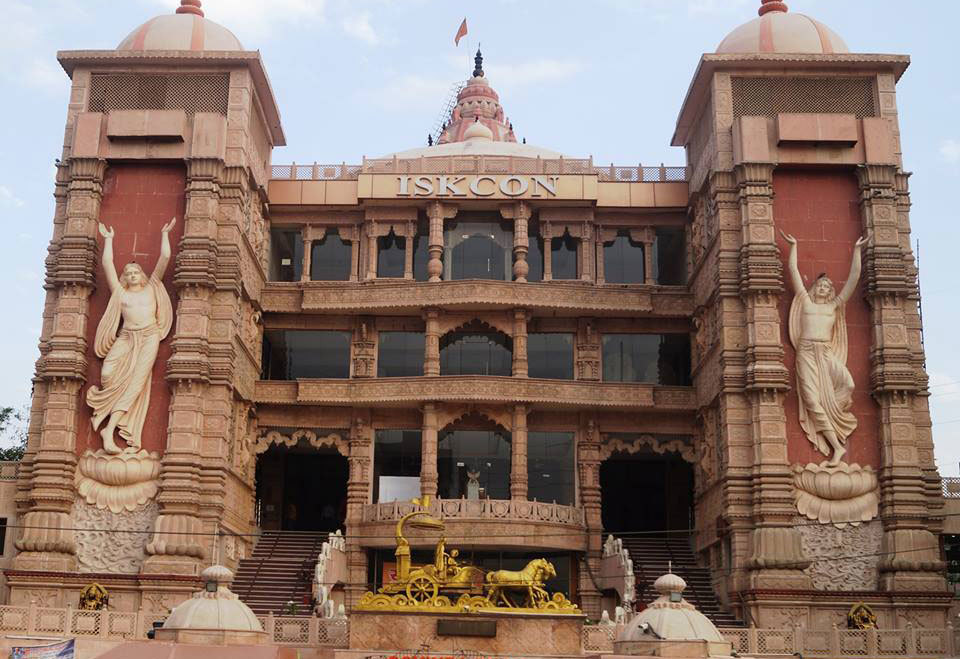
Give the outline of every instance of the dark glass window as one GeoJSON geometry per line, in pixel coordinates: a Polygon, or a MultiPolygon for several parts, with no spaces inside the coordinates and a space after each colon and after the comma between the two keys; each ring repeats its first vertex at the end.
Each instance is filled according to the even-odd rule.
{"type": "MultiPolygon", "coordinates": [[[[444,263],[444,278],[453,280],[472,279],[512,280],[512,256],[513,236],[512,223],[487,221],[459,221],[448,223],[445,232],[444,263]]],[[[475,215],[487,215],[482,212],[475,215]]]]}
{"type": "Polygon", "coordinates": [[[388,278],[404,277],[406,238],[399,237],[391,230],[388,235],[377,239],[378,244],[377,265],[377,277],[388,278]]]}
{"type": "Polygon", "coordinates": [[[653,384],[689,386],[691,382],[690,365],[690,347],[689,334],[605,334],[602,339],[603,380],[608,381],[652,383],[653,384]]]}
{"type": "Polygon", "coordinates": [[[470,499],[488,498],[493,499],[510,499],[511,440],[509,433],[490,431],[454,430],[441,433],[438,438],[437,470],[438,474],[438,496],[447,499],[465,498],[470,499]]]}
{"type": "Polygon", "coordinates": [[[339,232],[335,229],[328,230],[323,240],[313,242],[311,250],[310,279],[316,281],[346,281],[350,279],[352,256],[351,243],[340,239],[339,232]]]}
{"type": "Polygon", "coordinates": [[[377,376],[382,377],[423,376],[423,366],[425,350],[425,335],[421,332],[411,332],[389,331],[379,333],[379,342],[377,376]]]}
{"type": "Polygon", "coordinates": [[[546,502],[553,502],[564,505],[573,505],[575,496],[574,462],[574,434],[570,432],[532,432],[528,432],[528,499],[546,502]]]}
{"type": "Polygon", "coordinates": [[[510,376],[512,372],[512,340],[503,333],[468,329],[463,331],[451,332],[442,337],[440,343],[440,375],[493,375],[510,376]]]}
{"type": "Polygon", "coordinates": [[[413,273],[415,281],[428,281],[427,264],[429,260],[429,225],[425,222],[420,222],[418,225],[417,233],[414,239],[413,268],[413,273]]]}
{"type": "Polygon", "coordinates": [[[544,257],[544,242],[542,237],[540,236],[539,225],[535,220],[530,220],[528,224],[528,250],[526,260],[529,267],[529,271],[527,275],[527,281],[533,282],[543,280],[544,257]]]}
{"type": "Polygon", "coordinates": [[[604,243],[603,253],[604,261],[604,280],[608,283],[643,283],[645,270],[644,261],[644,248],[642,243],[633,241],[629,235],[629,231],[618,231],[617,236],[613,242],[604,243]]]}
{"type": "Polygon", "coordinates": [[[578,261],[579,241],[570,235],[567,230],[562,237],[556,237],[551,240],[551,270],[553,279],[578,279],[578,261]]]}
{"type": "Polygon", "coordinates": [[[348,378],[350,359],[350,333],[340,331],[295,330],[265,330],[263,341],[262,380],[292,380],[300,378],[348,378]]]}
{"type": "Polygon", "coordinates": [[[0,557],[5,553],[5,539],[7,527],[7,518],[0,518],[0,557]]]}
{"type": "Polygon", "coordinates": [[[270,281],[286,282],[299,281],[301,277],[303,257],[303,243],[300,230],[271,229],[271,245],[269,271],[269,277],[270,281]]]}
{"type": "Polygon", "coordinates": [[[528,376],[535,378],[566,379],[573,379],[574,375],[573,334],[563,333],[530,333],[528,337],[528,376]]]}
{"type": "Polygon", "coordinates": [[[655,247],[653,254],[653,269],[656,283],[663,285],[682,285],[686,283],[686,251],[683,227],[657,227],[655,247]]]}
{"type": "Polygon", "coordinates": [[[420,495],[421,445],[421,430],[384,430],[375,431],[373,495],[373,502],[407,501],[420,495]]]}

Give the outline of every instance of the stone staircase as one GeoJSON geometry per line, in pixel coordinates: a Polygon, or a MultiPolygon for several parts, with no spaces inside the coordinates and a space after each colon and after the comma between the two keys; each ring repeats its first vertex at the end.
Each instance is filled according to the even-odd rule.
{"type": "Polygon", "coordinates": [[[309,605],[304,603],[304,597],[310,595],[314,569],[322,544],[329,537],[327,532],[264,531],[258,541],[251,556],[240,561],[231,589],[258,615],[265,615],[270,612],[283,614],[288,601],[295,601],[299,615],[310,614],[309,605]]]}
{"type": "Polygon", "coordinates": [[[686,537],[666,537],[642,536],[638,537],[621,537],[623,547],[627,549],[633,562],[638,603],[647,604],[658,596],[653,587],[653,582],[660,576],[666,573],[670,562],[674,573],[682,577],[688,584],[683,596],[718,627],[742,627],[743,623],[724,609],[713,590],[710,569],[698,566],[695,556],[686,537]]]}

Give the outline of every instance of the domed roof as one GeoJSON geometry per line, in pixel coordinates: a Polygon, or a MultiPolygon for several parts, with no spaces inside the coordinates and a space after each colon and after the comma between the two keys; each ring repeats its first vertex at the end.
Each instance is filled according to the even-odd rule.
{"type": "Polygon", "coordinates": [[[243,47],[235,35],[224,27],[204,17],[200,0],[181,0],[181,6],[177,8],[175,13],[157,16],[136,28],[117,46],[117,50],[147,51],[160,50],[215,51],[241,51],[243,47]]]}
{"type": "Polygon", "coordinates": [[[761,0],[761,6],[758,11],[759,17],[736,28],[726,36],[717,48],[717,54],[752,53],[786,53],[825,54],[848,53],[849,49],[843,39],[827,26],[803,14],[789,13],[786,4],[779,0],[761,0]]]}
{"type": "Polygon", "coordinates": [[[251,609],[229,590],[228,585],[233,579],[233,573],[225,566],[215,565],[204,570],[200,577],[208,584],[214,584],[205,589],[194,593],[192,597],[174,608],[164,623],[163,629],[184,630],[219,630],[247,632],[264,632],[260,622],[251,609]]]}
{"type": "Polygon", "coordinates": [[[669,641],[703,640],[713,642],[723,642],[723,638],[717,629],[710,620],[682,597],[686,584],[682,578],[672,573],[668,573],[658,578],[653,584],[660,596],[643,611],[633,618],[617,637],[618,641],[634,641],[650,639],[669,641]]]}

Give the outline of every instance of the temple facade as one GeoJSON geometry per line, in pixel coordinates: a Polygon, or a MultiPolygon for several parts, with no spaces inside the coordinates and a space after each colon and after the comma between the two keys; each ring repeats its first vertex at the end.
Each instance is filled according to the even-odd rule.
{"type": "MultiPolygon", "coordinates": [[[[203,14],[199,0],[183,0],[176,13],[151,19],[109,51],[61,51],[57,58],[72,81],[45,282],[46,297],[27,451],[16,482],[16,552],[4,570],[10,604],[67,607],[92,580],[108,588],[113,609],[162,615],[197,589],[203,568],[217,562],[239,571],[235,591],[259,613],[302,595],[301,573],[330,531],[345,535],[346,573],[334,588],[347,613],[362,595],[396,578],[394,526],[426,496],[460,562],[488,569],[515,569],[534,557],[547,557],[557,570],[549,583],[595,619],[625,599],[600,578],[605,543],[611,534],[623,541],[636,569],[638,602],[653,598],[652,582],[672,560],[702,611],[725,624],[829,629],[844,624],[852,603],[868,603],[882,628],[945,627],[950,603],[939,545],[943,500],[934,458],[910,221],[909,173],[902,166],[896,93],[908,56],[852,53],[831,29],[772,0],[699,61],[671,140],[686,151],[685,167],[600,167],[587,159],[518,142],[480,54],[434,144],[348,165],[274,165],[271,150],[286,143],[279,111],[260,56],[203,14]]],[[[437,538],[425,530],[409,536],[414,558],[429,564],[437,538]]]]}

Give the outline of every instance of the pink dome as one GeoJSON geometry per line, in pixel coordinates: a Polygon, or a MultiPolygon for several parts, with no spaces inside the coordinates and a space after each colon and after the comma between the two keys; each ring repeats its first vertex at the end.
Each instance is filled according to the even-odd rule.
{"type": "Polygon", "coordinates": [[[738,27],[728,34],[715,51],[719,54],[750,53],[788,53],[825,54],[848,53],[849,49],[843,39],[827,26],[805,15],[788,12],[786,4],[778,0],[761,0],[762,4],[758,12],[760,17],[738,27]]]}
{"type": "Polygon", "coordinates": [[[154,50],[227,51],[238,51],[244,49],[234,34],[222,26],[204,17],[200,0],[181,0],[181,5],[174,14],[161,15],[151,19],[134,30],[118,45],[117,50],[149,51],[154,50]]]}

